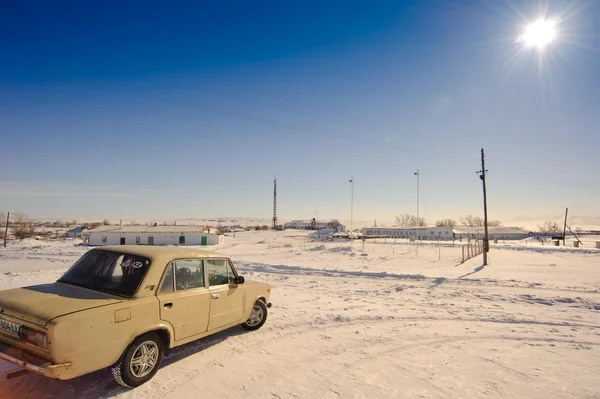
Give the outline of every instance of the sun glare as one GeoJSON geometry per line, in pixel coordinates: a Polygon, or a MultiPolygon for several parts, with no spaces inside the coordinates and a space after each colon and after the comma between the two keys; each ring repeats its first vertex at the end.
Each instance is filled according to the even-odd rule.
{"type": "Polygon", "coordinates": [[[554,40],[556,36],[556,25],[554,21],[549,21],[541,19],[527,26],[523,35],[522,38],[526,45],[530,46],[534,46],[541,49],[554,40]]]}

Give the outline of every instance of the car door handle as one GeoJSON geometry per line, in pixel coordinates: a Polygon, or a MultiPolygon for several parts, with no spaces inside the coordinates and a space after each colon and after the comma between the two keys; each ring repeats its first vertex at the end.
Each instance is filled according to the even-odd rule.
{"type": "Polygon", "coordinates": [[[212,299],[218,299],[220,298],[220,294],[212,294],[212,299]]]}
{"type": "Polygon", "coordinates": [[[166,308],[172,308],[173,304],[171,303],[165,303],[163,306],[166,308]]]}

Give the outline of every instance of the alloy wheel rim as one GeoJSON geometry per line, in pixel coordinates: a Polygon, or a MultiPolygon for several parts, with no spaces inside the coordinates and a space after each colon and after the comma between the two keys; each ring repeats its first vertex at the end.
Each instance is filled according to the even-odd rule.
{"type": "Polygon", "coordinates": [[[158,361],[159,351],[158,345],[152,341],[147,341],[140,344],[135,350],[130,362],[130,371],[132,375],[138,378],[141,378],[146,376],[152,372],[156,366],[158,361]]]}
{"type": "Polygon", "coordinates": [[[263,311],[261,307],[257,305],[256,304],[253,308],[251,313],[247,321],[247,325],[254,327],[255,326],[259,324],[262,320],[264,315],[263,311]]]}

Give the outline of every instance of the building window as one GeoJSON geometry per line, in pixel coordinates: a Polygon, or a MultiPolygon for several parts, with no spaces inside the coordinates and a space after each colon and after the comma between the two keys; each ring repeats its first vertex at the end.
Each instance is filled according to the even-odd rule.
{"type": "Polygon", "coordinates": [[[102,236],[102,243],[107,243],[107,236],[102,236]]]}
{"type": "Polygon", "coordinates": [[[136,236],[136,244],[139,244],[140,242],[140,237],[138,236],[136,236]]]}
{"type": "Polygon", "coordinates": [[[183,236],[179,236],[179,244],[182,245],[180,244],[185,244],[185,236],[181,235],[183,236]]]}

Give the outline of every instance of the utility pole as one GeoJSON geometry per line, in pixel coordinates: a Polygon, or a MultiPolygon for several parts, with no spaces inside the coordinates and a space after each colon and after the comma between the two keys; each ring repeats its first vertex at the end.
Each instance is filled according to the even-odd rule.
{"type": "Polygon", "coordinates": [[[483,246],[483,264],[484,266],[488,264],[488,258],[487,254],[489,250],[488,228],[487,207],[486,181],[487,170],[485,168],[484,150],[482,147],[481,152],[481,157],[482,169],[479,171],[477,173],[482,181],[483,189],[484,215],[484,222],[485,236],[483,246]]]}
{"type": "Polygon", "coordinates": [[[420,189],[419,185],[420,183],[419,181],[420,173],[418,168],[417,171],[413,174],[417,176],[417,217],[416,244],[416,253],[418,256],[419,238],[420,229],[419,210],[419,195],[420,189]]]}
{"type": "Polygon", "coordinates": [[[566,232],[567,224],[568,208],[566,208],[564,224],[563,229],[563,246],[566,246],[566,232]]]}
{"type": "Polygon", "coordinates": [[[275,230],[277,229],[277,212],[276,214],[277,206],[277,179],[278,178],[274,177],[274,185],[273,204],[273,214],[272,225],[272,229],[275,230]]]}
{"type": "Polygon", "coordinates": [[[319,215],[318,208],[316,208],[316,211],[315,216],[316,214],[315,223],[315,227],[317,230],[318,236],[319,241],[320,239],[320,234],[319,221],[318,217],[319,215]]]}
{"type": "Polygon", "coordinates": [[[9,224],[10,212],[8,212],[7,215],[6,223],[5,227],[4,240],[4,248],[6,248],[7,244],[8,230],[9,224]]]}
{"type": "Polygon", "coordinates": [[[350,235],[351,245],[352,247],[353,237],[353,202],[354,194],[353,196],[354,186],[354,179],[352,175],[351,178],[349,181],[351,184],[351,218],[350,235]]]}

